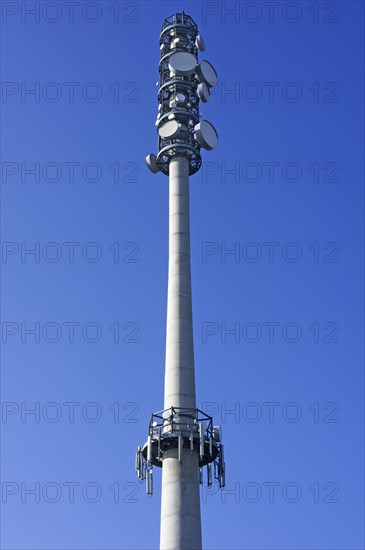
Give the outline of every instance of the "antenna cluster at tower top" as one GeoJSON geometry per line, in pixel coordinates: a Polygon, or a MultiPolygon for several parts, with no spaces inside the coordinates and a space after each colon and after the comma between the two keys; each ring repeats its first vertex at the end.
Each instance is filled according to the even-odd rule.
{"type": "Polygon", "coordinates": [[[160,79],[158,83],[158,111],[156,123],[158,134],[158,155],[150,154],[146,157],[146,164],[153,173],[162,172],[167,175],[169,171],[169,161],[176,156],[183,156],[189,159],[189,173],[193,174],[198,171],[201,165],[200,147],[211,150],[218,146],[218,135],[213,125],[202,117],[199,111],[199,103],[209,101],[210,91],[217,83],[217,74],[212,64],[205,60],[198,62],[198,51],[205,52],[205,44],[194,20],[183,12],[175,14],[164,20],[160,37],[160,56],[159,69],[160,79]]]}

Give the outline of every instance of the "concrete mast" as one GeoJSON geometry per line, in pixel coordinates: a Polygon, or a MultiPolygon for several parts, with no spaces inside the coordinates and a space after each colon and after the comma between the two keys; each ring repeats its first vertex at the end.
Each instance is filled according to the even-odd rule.
{"type": "Polygon", "coordinates": [[[158,156],[151,154],[146,157],[146,163],[153,173],[161,172],[169,176],[169,260],[164,409],[151,415],[147,442],[137,450],[136,467],[138,478],[146,483],[147,494],[153,494],[153,466],[162,468],[161,522],[160,529],[160,550],[202,550],[199,483],[203,483],[203,468],[206,467],[206,481],[209,487],[215,479],[221,488],[225,486],[225,466],[220,426],[213,426],[212,418],[197,408],[195,385],[190,254],[189,176],[197,172],[201,165],[200,147],[210,150],[217,146],[218,138],[215,128],[207,121],[202,119],[199,110],[199,101],[208,102],[209,90],[217,84],[217,74],[209,61],[198,62],[198,50],[205,51],[204,42],[193,19],[185,13],[177,13],[164,20],[160,37],[160,77],[158,97],[159,105],[156,124],[158,131],[158,156]]]}
{"type": "MultiPolygon", "coordinates": [[[[169,171],[169,265],[165,379],[165,392],[164,409],[177,407],[196,409],[194,360],[192,314],[190,255],[189,190],[189,161],[183,157],[173,157],[170,162],[169,171]]],[[[160,550],[185,549],[201,550],[202,546],[201,531],[199,480],[199,454],[196,450],[191,453],[189,449],[184,449],[181,464],[178,458],[178,450],[174,449],[163,454],[160,544],[160,550]]]]}

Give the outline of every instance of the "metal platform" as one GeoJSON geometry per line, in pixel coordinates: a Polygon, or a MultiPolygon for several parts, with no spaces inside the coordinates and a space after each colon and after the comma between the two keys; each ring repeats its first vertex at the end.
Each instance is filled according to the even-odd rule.
{"type": "Polygon", "coordinates": [[[154,466],[162,468],[164,455],[167,451],[176,450],[178,461],[183,462],[184,449],[199,455],[200,479],[203,483],[203,467],[207,466],[207,482],[210,486],[216,479],[222,489],[225,485],[225,474],[224,451],[221,439],[221,428],[213,425],[212,417],[200,410],[177,407],[170,408],[152,414],[150,422],[147,442],[138,448],[136,456],[136,469],[138,477],[141,481],[146,480],[146,489],[148,494],[152,494],[152,470],[154,466]],[[213,464],[213,473],[211,467],[213,464]]]}

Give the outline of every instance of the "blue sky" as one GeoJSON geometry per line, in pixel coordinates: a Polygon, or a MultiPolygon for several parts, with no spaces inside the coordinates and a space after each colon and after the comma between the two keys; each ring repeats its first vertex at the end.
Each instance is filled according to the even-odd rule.
{"type": "Polygon", "coordinates": [[[157,549],[159,536],[160,472],[156,472],[154,498],[148,498],[134,475],[134,451],[145,440],[150,413],[162,409],[167,283],[168,219],[168,179],[149,172],[144,163],[145,155],[156,150],[158,39],[163,18],[183,9],[195,18],[208,46],[201,58],[210,60],[218,70],[219,84],[209,103],[200,105],[204,116],[217,127],[221,144],[214,152],[203,152],[203,169],[191,179],[191,219],[194,333],[199,407],[214,412],[214,422],[222,424],[226,446],[227,492],[202,490],[203,541],[205,550],[357,550],[363,548],[363,177],[363,4],[359,2],[87,2],[2,2],[2,281],[2,547],[9,550],[157,549]]]}

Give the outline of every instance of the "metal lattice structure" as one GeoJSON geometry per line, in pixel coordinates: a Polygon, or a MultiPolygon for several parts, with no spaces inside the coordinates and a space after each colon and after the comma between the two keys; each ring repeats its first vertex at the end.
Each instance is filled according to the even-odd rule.
{"type": "Polygon", "coordinates": [[[216,74],[209,62],[205,61],[198,63],[198,56],[199,46],[203,51],[205,47],[194,19],[184,13],[174,15],[164,20],[160,37],[160,48],[158,104],[158,112],[156,124],[159,133],[158,138],[158,154],[147,156],[147,163],[153,172],[160,171],[167,175],[169,174],[169,163],[172,157],[183,154],[189,161],[189,175],[196,173],[202,165],[200,150],[201,146],[208,148],[206,143],[202,141],[196,131],[201,119],[199,108],[200,99],[205,102],[209,100],[209,89],[216,84],[216,74]],[[180,54],[180,60],[185,56],[186,62],[192,61],[193,70],[189,67],[185,68],[171,67],[171,58],[179,59],[175,54],[180,54]],[[174,121],[173,127],[175,131],[169,134],[161,134],[160,130],[170,121],[174,121]]]}

